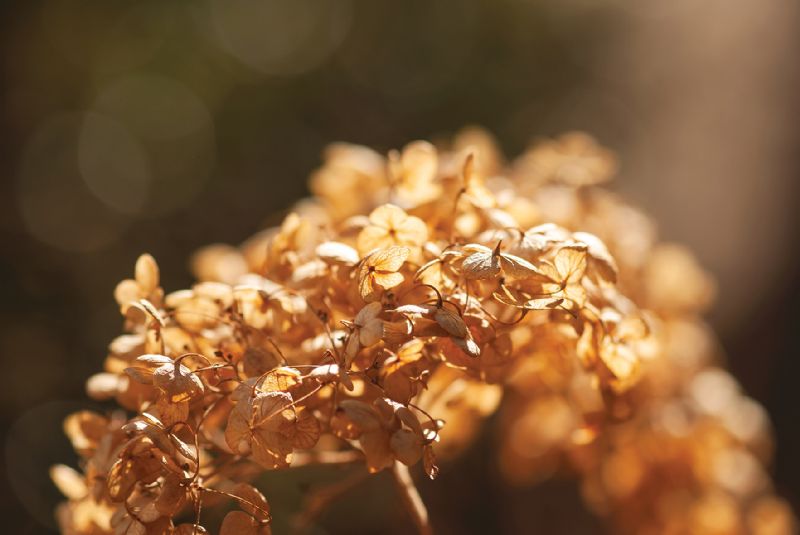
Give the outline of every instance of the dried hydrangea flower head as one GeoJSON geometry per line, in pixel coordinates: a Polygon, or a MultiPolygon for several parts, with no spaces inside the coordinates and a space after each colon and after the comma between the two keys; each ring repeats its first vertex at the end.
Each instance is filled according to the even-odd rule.
{"type": "Polygon", "coordinates": [[[681,247],[657,244],[650,220],[598,186],[613,176],[614,156],[585,134],[574,133],[539,143],[509,165],[486,132],[471,128],[456,136],[450,148],[417,141],[385,157],[365,147],[336,143],[325,152],[325,163],[310,179],[314,197],[301,202],[279,227],[257,234],[240,248],[215,244],[197,253],[191,262],[199,281],[192,288],[163,293],[155,260],[145,254],[136,262],[134,278],[123,280],[114,292],[128,331],[111,343],[104,371],[89,379],[88,392],[97,399],[113,399],[133,415],[80,412],[66,419],[65,430],[82,459],[81,471],[55,466],[51,476],[68,499],[57,513],[64,534],[204,534],[205,511],[224,500],[233,505],[218,528],[223,535],[271,533],[270,502],[252,483],[265,472],[309,464],[362,462],[369,473],[390,470],[419,531],[430,534],[430,521],[407,468],[419,464],[431,479],[438,474],[437,458],[452,458],[474,440],[485,418],[500,408],[503,439],[498,461],[512,483],[535,482],[566,464],[581,477],[588,504],[626,533],[788,533],[794,528],[791,510],[771,493],[764,467],[769,455],[768,425],[762,409],[740,393],[731,377],[714,365],[714,342],[697,316],[713,295],[713,283],[681,247]]]}

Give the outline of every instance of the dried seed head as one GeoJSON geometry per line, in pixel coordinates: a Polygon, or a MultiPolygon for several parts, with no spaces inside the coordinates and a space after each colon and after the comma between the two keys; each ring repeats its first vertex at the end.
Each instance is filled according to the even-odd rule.
{"type": "Polygon", "coordinates": [[[297,205],[280,226],[257,234],[240,248],[212,244],[191,259],[199,283],[164,296],[155,259],[145,253],[136,261],[133,278],[120,281],[113,294],[125,319],[126,334],[112,341],[103,372],[90,377],[86,388],[96,399],[113,399],[127,411],[105,417],[82,411],[67,418],[64,428],[81,459],[82,473],[58,464],[50,474],[69,501],[58,510],[62,531],[79,535],[118,533],[206,534],[200,520],[175,526],[175,519],[204,512],[223,497],[234,504],[219,528],[222,534],[268,535],[271,521],[268,499],[245,480],[299,461],[362,460],[370,472],[420,463],[431,479],[438,475],[437,455],[446,461],[475,440],[484,419],[499,409],[499,464],[505,477],[517,483],[535,482],[569,464],[592,504],[601,505],[623,532],[789,532],[796,527],[789,507],[771,494],[763,466],[768,424],[763,409],[744,396],[728,373],[710,366],[715,352],[713,339],[697,317],[713,296],[713,282],[683,247],[657,244],[650,220],[597,185],[609,179],[616,166],[614,156],[587,135],[574,133],[541,142],[508,165],[487,134],[473,129],[460,133],[449,151],[420,140],[384,156],[364,147],[336,143],[326,151],[324,165],[310,179],[315,198],[297,205]]]}

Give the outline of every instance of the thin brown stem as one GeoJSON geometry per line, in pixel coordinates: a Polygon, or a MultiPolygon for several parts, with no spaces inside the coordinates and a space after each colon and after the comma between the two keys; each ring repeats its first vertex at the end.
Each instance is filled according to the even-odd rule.
{"type": "Polygon", "coordinates": [[[427,510],[414,483],[407,466],[395,460],[392,470],[393,476],[400,495],[405,505],[415,524],[420,535],[433,535],[433,531],[430,524],[427,510]]]}

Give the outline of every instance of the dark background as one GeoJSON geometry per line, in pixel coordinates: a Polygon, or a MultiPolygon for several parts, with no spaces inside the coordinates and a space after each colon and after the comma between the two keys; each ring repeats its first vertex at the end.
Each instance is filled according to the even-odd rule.
{"type": "MultiPolygon", "coordinates": [[[[778,444],[773,471],[778,489],[798,510],[800,495],[799,354],[798,181],[800,173],[797,39],[800,16],[797,2],[672,1],[498,0],[383,2],[340,0],[218,0],[179,2],[9,1],[0,4],[0,257],[0,412],[3,454],[0,500],[5,533],[43,533],[53,528],[52,510],[59,497],[45,475],[50,463],[75,461],[59,424],[67,412],[91,405],[83,392],[84,379],[100,368],[108,343],[122,326],[111,293],[117,281],[131,275],[136,256],[146,250],[157,258],[168,291],[191,284],[186,260],[195,248],[213,242],[238,243],[265,225],[278,222],[291,203],[307,193],[306,177],[319,163],[323,145],[338,140],[363,143],[384,151],[414,139],[447,136],[466,124],[480,124],[493,132],[508,155],[516,155],[535,137],[577,128],[588,131],[621,154],[622,170],[615,187],[658,220],[663,238],[687,243],[719,281],[719,300],[710,317],[728,353],[730,367],[747,393],[765,405],[773,420],[778,444]]],[[[492,445],[487,441],[445,470],[440,482],[422,487],[437,520],[454,532],[488,532],[493,526],[505,532],[592,532],[601,529],[583,510],[573,484],[558,482],[520,492],[500,485],[492,464],[492,445]]],[[[392,512],[388,482],[379,479],[352,496],[357,508],[337,507],[328,520],[335,527],[357,512],[363,525],[383,510],[404,531],[403,513],[392,512]],[[369,514],[357,500],[370,500],[369,514]]],[[[288,481],[276,491],[296,500],[303,487],[288,481]]]]}

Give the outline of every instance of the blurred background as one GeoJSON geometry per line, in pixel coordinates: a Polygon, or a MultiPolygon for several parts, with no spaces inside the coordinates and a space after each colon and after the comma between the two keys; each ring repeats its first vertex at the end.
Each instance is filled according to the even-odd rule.
{"type": "MultiPolygon", "coordinates": [[[[688,244],[719,281],[719,300],[710,318],[728,353],[730,367],[749,395],[764,403],[773,420],[779,446],[773,471],[778,490],[798,509],[800,496],[799,356],[800,302],[798,201],[800,197],[800,4],[792,0],[753,2],[722,0],[492,0],[381,2],[363,0],[23,1],[0,3],[0,237],[0,326],[2,447],[0,501],[6,533],[50,533],[54,528],[52,509],[60,498],[45,473],[51,463],[76,461],[60,428],[66,413],[89,406],[83,381],[101,366],[107,344],[122,328],[112,292],[117,281],[131,275],[137,254],[147,250],[157,258],[168,291],[191,284],[187,261],[192,250],[212,242],[238,243],[267,224],[277,223],[293,201],[307,194],[306,179],[327,143],[339,140],[364,143],[384,152],[414,139],[444,137],[471,123],[492,130],[511,157],[535,138],[573,129],[586,130],[619,153],[623,169],[614,187],[656,219],[664,238],[688,244]]],[[[557,481],[529,490],[508,489],[498,482],[489,443],[481,443],[423,493],[439,519],[447,519],[455,533],[497,531],[594,533],[603,528],[583,510],[575,484],[557,481]]],[[[277,480],[274,484],[290,509],[302,493],[302,483],[277,480]]],[[[392,489],[379,479],[353,495],[355,502],[392,489]]],[[[394,514],[390,503],[378,503],[369,515],[394,514]]],[[[349,512],[336,509],[330,525],[349,512]]]]}

